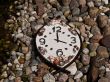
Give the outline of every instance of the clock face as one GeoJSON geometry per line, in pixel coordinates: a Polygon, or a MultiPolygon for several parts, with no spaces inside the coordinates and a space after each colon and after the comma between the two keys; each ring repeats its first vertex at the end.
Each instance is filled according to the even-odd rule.
{"type": "Polygon", "coordinates": [[[53,64],[54,64],[60,67],[63,67],[67,65],[74,60],[74,59],[77,55],[81,47],[81,41],[79,36],[77,32],[70,27],[69,26],[58,23],[57,24],[53,24],[47,25],[41,28],[38,32],[36,38],[36,42],[37,48],[40,54],[47,60],[53,64]]]}

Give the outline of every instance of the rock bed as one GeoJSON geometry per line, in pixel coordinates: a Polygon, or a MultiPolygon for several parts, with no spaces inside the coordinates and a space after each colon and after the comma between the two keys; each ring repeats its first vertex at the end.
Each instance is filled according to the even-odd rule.
{"type": "Polygon", "coordinates": [[[11,55],[9,59],[7,59],[8,63],[2,66],[2,73],[0,76],[0,82],[52,82],[110,82],[110,61],[109,59],[110,49],[110,5],[109,0],[18,0],[14,2],[16,11],[16,15],[12,15],[11,14],[10,19],[7,20],[8,26],[8,28],[13,29],[11,28],[15,29],[13,33],[12,34],[13,40],[16,44],[19,48],[10,52],[11,55]],[[39,28],[48,23],[51,19],[56,18],[57,18],[60,17],[62,21],[66,22],[67,24],[73,28],[74,28],[81,34],[81,38],[83,42],[82,47],[82,52],[72,65],[70,67],[66,68],[72,72],[68,74],[61,72],[57,73],[56,75],[52,75],[51,71],[55,69],[48,66],[41,61],[35,52],[34,44],[35,36],[35,35],[39,28]]]}

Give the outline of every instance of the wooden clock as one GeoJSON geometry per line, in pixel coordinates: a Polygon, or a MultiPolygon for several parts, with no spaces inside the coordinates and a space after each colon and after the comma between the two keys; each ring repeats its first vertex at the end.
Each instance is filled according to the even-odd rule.
{"type": "Polygon", "coordinates": [[[79,53],[81,48],[81,40],[79,35],[77,31],[76,31],[72,28],[65,24],[65,23],[58,20],[52,20],[49,24],[44,26],[38,30],[36,37],[36,43],[37,49],[41,56],[45,59],[52,64],[57,66],[58,67],[62,68],[67,66],[72,62],[73,62],[79,53]]]}

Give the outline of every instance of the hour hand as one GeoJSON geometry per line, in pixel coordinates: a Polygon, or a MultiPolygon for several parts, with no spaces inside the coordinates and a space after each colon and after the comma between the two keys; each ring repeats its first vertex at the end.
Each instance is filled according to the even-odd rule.
{"type": "Polygon", "coordinates": [[[61,42],[67,44],[66,42],[56,39],[53,39],[57,41],[57,42],[61,42]]]}

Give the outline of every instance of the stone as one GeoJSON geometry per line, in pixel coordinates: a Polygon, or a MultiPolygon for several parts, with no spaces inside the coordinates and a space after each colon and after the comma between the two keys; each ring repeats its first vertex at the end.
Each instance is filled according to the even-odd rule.
{"type": "Polygon", "coordinates": [[[106,6],[109,2],[109,0],[103,0],[101,1],[105,3],[103,4],[106,4],[106,6]]]}
{"type": "Polygon", "coordinates": [[[83,75],[84,74],[80,71],[77,71],[74,77],[74,79],[78,79],[82,77],[83,75]]]}
{"type": "Polygon", "coordinates": [[[43,76],[43,78],[44,82],[55,82],[55,80],[54,76],[49,73],[43,76]]]}
{"type": "Polygon", "coordinates": [[[27,54],[29,50],[29,48],[25,46],[22,46],[22,53],[27,54]]]}
{"type": "Polygon", "coordinates": [[[87,66],[84,66],[79,70],[84,74],[88,73],[88,71],[90,67],[90,65],[85,65],[87,66]]]}
{"type": "Polygon", "coordinates": [[[72,9],[72,15],[75,16],[79,15],[80,13],[80,9],[79,8],[76,8],[72,9]]]}
{"type": "Polygon", "coordinates": [[[110,42],[109,44],[110,40],[110,35],[106,35],[108,36],[104,36],[101,40],[101,42],[100,40],[101,44],[108,48],[110,48],[110,42]]]}
{"type": "Polygon", "coordinates": [[[96,54],[96,51],[92,51],[89,53],[90,57],[92,57],[96,56],[97,52],[96,54]]]}
{"type": "Polygon", "coordinates": [[[105,12],[106,15],[110,17],[110,10],[109,10],[105,12]]]}
{"type": "Polygon", "coordinates": [[[99,43],[90,43],[89,46],[89,50],[92,51],[96,51],[97,47],[98,49],[99,43]]]}
{"type": "Polygon", "coordinates": [[[105,15],[99,15],[97,19],[97,22],[100,28],[104,28],[108,23],[108,17],[105,15]]]}
{"type": "Polygon", "coordinates": [[[76,75],[75,74],[77,70],[76,63],[75,62],[73,63],[65,69],[69,71],[70,71],[71,76],[72,75],[76,75]]]}
{"type": "Polygon", "coordinates": [[[104,77],[103,77],[99,79],[98,82],[109,82],[109,79],[104,77]]]}
{"type": "Polygon", "coordinates": [[[66,82],[68,78],[68,75],[64,74],[61,74],[58,79],[59,82],[66,82]]]}
{"type": "Polygon", "coordinates": [[[95,27],[96,23],[92,18],[85,18],[84,21],[85,24],[93,27],[94,25],[95,27]]]}
{"type": "Polygon", "coordinates": [[[25,62],[25,58],[24,57],[20,57],[18,60],[20,64],[24,64],[25,62]]]}
{"type": "Polygon", "coordinates": [[[96,35],[95,35],[91,38],[90,42],[93,43],[97,43],[104,37],[102,35],[98,34],[96,35]]]}
{"type": "Polygon", "coordinates": [[[97,7],[93,7],[89,9],[89,15],[93,18],[94,18],[98,15],[99,9],[97,7]]]}
{"type": "Polygon", "coordinates": [[[15,80],[15,82],[21,82],[21,77],[16,77],[15,80]]]}
{"type": "Polygon", "coordinates": [[[98,56],[100,56],[104,58],[108,58],[109,56],[109,54],[106,47],[100,46],[97,48],[97,52],[98,56]]]}
{"type": "Polygon", "coordinates": [[[80,12],[81,14],[86,12],[88,9],[88,7],[86,6],[84,6],[80,8],[80,12]]]}
{"type": "Polygon", "coordinates": [[[37,66],[32,66],[31,69],[34,73],[35,72],[37,71],[37,66]]]}
{"type": "Polygon", "coordinates": [[[103,30],[103,35],[105,36],[110,35],[110,25],[106,25],[103,30]]]}
{"type": "Polygon", "coordinates": [[[85,54],[88,54],[89,53],[89,49],[88,48],[84,48],[82,52],[85,54]]]}
{"type": "Polygon", "coordinates": [[[94,3],[95,2],[91,1],[86,4],[90,7],[94,7],[94,3]]]}
{"type": "Polygon", "coordinates": [[[26,60],[30,60],[31,58],[31,52],[28,52],[25,57],[26,60]]]}
{"type": "Polygon", "coordinates": [[[43,81],[42,77],[34,77],[33,80],[33,82],[43,82],[43,81]]]}
{"type": "Polygon", "coordinates": [[[79,6],[79,4],[77,0],[71,0],[70,5],[69,5],[71,10],[75,8],[78,8],[79,6]]]}
{"type": "Polygon", "coordinates": [[[32,73],[32,71],[30,67],[26,67],[26,75],[28,75],[32,73]]]}
{"type": "Polygon", "coordinates": [[[82,62],[84,65],[88,65],[90,62],[90,56],[88,55],[83,54],[82,57],[82,62]]]}
{"type": "Polygon", "coordinates": [[[62,0],[62,2],[64,6],[68,6],[70,4],[71,0],[62,0]]]}
{"type": "Polygon", "coordinates": [[[44,5],[45,4],[42,3],[38,4],[37,9],[38,7],[37,12],[38,16],[42,16],[43,15],[45,11],[44,9],[44,5]]]}
{"type": "Polygon", "coordinates": [[[83,7],[84,6],[86,5],[86,0],[79,0],[79,5],[83,7]]]}
{"type": "Polygon", "coordinates": [[[1,74],[1,78],[2,77],[6,78],[8,75],[6,71],[5,71],[1,74]]]}
{"type": "Polygon", "coordinates": [[[29,22],[35,21],[35,17],[33,16],[32,15],[29,19],[29,22]]]}
{"type": "Polygon", "coordinates": [[[94,35],[98,35],[96,34],[100,35],[98,34],[102,35],[101,34],[99,27],[95,26],[92,28],[91,28],[90,32],[94,35]]]}

